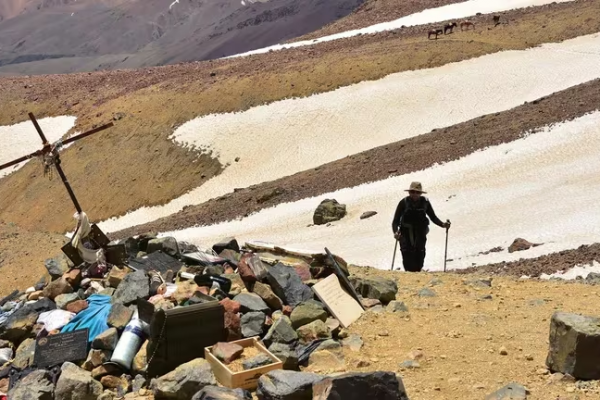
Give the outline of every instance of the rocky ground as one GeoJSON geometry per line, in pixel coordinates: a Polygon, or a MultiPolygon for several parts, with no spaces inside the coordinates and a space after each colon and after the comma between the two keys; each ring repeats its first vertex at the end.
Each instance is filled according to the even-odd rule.
{"type": "MultiPolygon", "coordinates": [[[[409,399],[478,399],[509,385],[529,393],[516,399],[579,399],[600,397],[599,375],[585,366],[591,351],[579,346],[576,351],[560,339],[564,333],[553,336],[551,329],[566,329],[588,338],[598,320],[588,320],[572,315],[556,316],[556,312],[595,316],[595,301],[600,295],[597,276],[578,282],[550,281],[473,273],[466,275],[451,273],[404,273],[378,270],[362,266],[347,266],[349,279],[362,298],[366,312],[347,329],[342,329],[314,298],[309,287],[332,272],[327,261],[317,255],[301,258],[291,253],[253,249],[257,254],[245,254],[240,261],[235,242],[224,241],[214,247],[228,260],[223,266],[212,265],[206,272],[231,279],[232,285],[226,292],[211,289],[210,294],[220,300],[226,312],[225,322],[229,341],[244,337],[260,336],[272,352],[284,362],[284,369],[302,372],[272,373],[262,377],[252,398],[263,400],[314,400],[309,391],[320,394],[321,387],[311,385],[325,377],[342,374],[332,390],[344,391],[352,386],[354,396],[377,385],[381,398],[403,399],[397,380],[401,380],[409,399]],[[321,339],[318,347],[298,369],[298,358],[303,346],[321,339]],[[274,257],[293,265],[261,263],[256,256],[268,260],[274,257]],[[569,351],[575,359],[563,365],[560,356],[569,351]],[[236,273],[230,270],[237,263],[236,273]],[[547,364],[548,353],[553,361],[547,364]]],[[[130,272],[115,267],[90,285],[90,265],[69,270],[68,263],[58,258],[55,263],[46,263],[48,271],[33,291],[20,297],[31,299],[29,304],[0,324],[0,349],[13,344],[17,348],[13,366],[20,370],[32,364],[34,351],[32,334],[53,335],[57,331],[45,332],[44,325],[34,323],[39,313],[56,308],[75,313],[85,313],[92,295],[111,296],[106,328],[92,342],[92,348],[85,362],[65,363],[55,387],[44,372],[36,372],[14,389],[11,396],[37,395],[31,398],[61,398],[76,389],[87,398],[149,400],[155,398],[187,399],[207,385],[206,391],[221,392],[209,364],[200,358],[181,365],[172,372],[151,381],[144,380],[148,344],[143,345],[133,360],[130,371],[123,372],[107,364],[123,330],[132,316],[137,297],[148,298],[158,308],[166,310],[200,300],[198,293],[208,294],[209,290],[190,281],[175,279],[176,290],[169,295],[154,295],[144,271],[130,272]]],[[[129,251],[144,248],[148,254],[160,250],[168,254],[175,249],[174,242],[167,239],[153,240],[143,247],[140,240],[130,239],[127,245],[129,251]]],[[[211,353],[233,367],[242,350],[230,345],[219,345],[211,353]]],[[[245,399],[242,393],[230,392],[228,399],[245,399]]],[[[201,267],[185,266],[187,272],[200,273],[201,267]]],[[[7,379],[0,379],[0,391],[6,391],[7,379]]],[[[241,362],[260,362],[243,358],[241,362]]]]}
{"type": "MultiPolygon", "coordinates": [[[[437,42],[426,40],[427,26],[324,43],[316,46],[243,58],[146,69],[81,74],[2,79],[0,86],[0,124],[10,124],[26,120],[28,110],[39,116],[78,115],[78,132],[114,119],[116,126],[69,149],[62,156],[66,172],[88,214],[96,220],[103,220],[143,206],[163,204],[197,186],[219,172],[222,167],[216,160],[187,151],[171,142],[168,137],[177,126],[199,115],[210,113],[235,111],[292,96],[305,96],[366,80],[377,79],[394,72],[433,67],[507,49],[521,49],[547,42],[557,41],[599,31],[598,0],[578,1],[504,13],[511,23],[494,28],[453,34],[437,42]],[[261,82],[261,91],[254,90],[254,82],[261,82]],[[89,174],[91,166],[103,174],[89,174]],[[580,23],[581,15],[586,15],[586,24],[580,23]],[[409,49],[412,57],[406,57],[404,51],[409,49]]],[[[57,212],[53,204],[38,201],[41,193],[62,203],[68,201],[64,188],[41,179],[37,165],[31,164],[0,182],[0,217],[23,226],[62,232],[72,229],[71,212],[57,212]],[[29,212],[34,206],[38,213],[29,212]]],[[[512,122],[516,125],[534,118],[543,124],[534,114],[527,113],[512,122]]],[[[482,27],[490,26],[489,16],[481,15],[474,20],[482,27]]],[[[568,113],[577,113],[578,102],[564,103],[568,113]]]]}

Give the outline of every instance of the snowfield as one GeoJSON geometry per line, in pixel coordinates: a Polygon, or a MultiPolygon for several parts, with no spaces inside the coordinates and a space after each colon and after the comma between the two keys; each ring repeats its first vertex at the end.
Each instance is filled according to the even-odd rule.
{"type": "MultiPolygon", "coordinates": [[[[492,147],[457,160],[412,174],[396,177],[266,209],[241,220],[165,233],[160,236],[171,236],[207,247],[226,236],[235,236],[239,241],[258,240],[317,251],[326,246],[333,252],[342,255],[348,262],[385,269],[390,268],[394,244],[391,222],[397,203],[406,193],[402,191],[414,180],[422,181],[438,217],[452,220],[448,247],[449,268],[462,268],[496,262],[535,257],[596,242],[600,234],[600,213],[596,212],[600,198],[600,111],[572,120],[510,143],[492,147]],[[347,205],[349,215],[329,226],[310,226],[314,210],[322,199],[333,198],[347,205]],[[532,242],[544,244],[524,252],[480,254],[497,246],[508,247],[516,237],[522,237],[532,242]],[[371,210],[379,212],[375,217],[359,220],[361,213],[371,210]]],[[[443,268],[445,230],[432,224],[428,240],[425,269],[436,271],[443,268]]],[[[401,266],[401,258],[397,258],[396,268],[401,266]]]]}
{"type": "MultiPolygon", "coordinates": [[[[13,160],[31,153],[42,148],[42,142],[32,122],[28,120],[17,124],[9,126],[0,126],[0,158],[0,164],[4,164],[13,160]]],[[[54,117],[39,119],[38,122],[48,141],[52,143],[64,136],[75,124],[76,117],[68,116],[62,116],[58,117],[54,117]]],[[[23,167],[28,162],[26,161],[7,169],[0,171],[0,178],[4,177],[17,170],[23,167]]]]}
{"type": "Polygon", "coordinates": [[[186,205],[198,204],[230,192],[234,189],[280,178],[382,145],[423,134],[484,115],[505,110],[570,87],[600,77],[600,68],[589,68],[600,63],[600,34],[595,34],[521,51],[506,51],[435,68],[393,74],[377,81],[364,82],[306,98],[285,100],[237,113],[209,115],[189,121],[176,130],[171,138],[182,145],[200,147],[213,152],[226,167],[222,173],[195,189],[163,206],[142,208],[120,217],[104,221],[100,225],[105,231],[112,232],[167,216],[181,210],[186,205]]]}
{"type": "Polygon", "coordinates": [[[285,44],[279,44],[226,57],[225,58],[243,57],[246,56],[291,48],[306,46],[324,42],[346,38],[362,34],[371,34],[398,29],[404,26],[409,27],[456,19],[460,19],[474,16],[478,13],[486,14],[534,6],[539,6],[554,3],[560,3],[574,1],[572,0],[469,0],[469,1],[428,9],[388,22],[380,23],[363,28],[348,31],[326,36],[317,39],[301,41],[285,44]]]}

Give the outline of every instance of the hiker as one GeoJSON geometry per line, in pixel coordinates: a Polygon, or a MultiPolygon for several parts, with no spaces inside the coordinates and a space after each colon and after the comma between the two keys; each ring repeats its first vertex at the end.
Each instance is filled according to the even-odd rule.
{"type": "Polygon", "coordinates": [[[427,235],[429,231],[429,221],[427,215],[435,225],[445,228],[450,228],[450,222],[442,222],[436,215],[428,199],[422,195],[426,193],[422,190],[422,186],[420,182],[412,182],[408,191],[409,195],[401,200],[398,205],[392,223],[392,227],[396,240],[399,240],[403,261],[404,270],[411,272],[420,272],[423,267],[426,251],[426,245],[427,235]]]}

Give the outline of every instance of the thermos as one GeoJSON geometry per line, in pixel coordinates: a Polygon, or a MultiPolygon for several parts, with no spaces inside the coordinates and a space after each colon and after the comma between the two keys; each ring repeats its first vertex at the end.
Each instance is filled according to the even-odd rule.
{"type": "Polygon", "coordinates": [[[138,311],[136,310],[132,318],[125,328],[119,340],[111,358],[111,362],[115,362],[130,371],[133,359],[141,347],[145,338],[144,330],[145,326],[144,322],[139,319],[138,311]]]}
{"type": "Polygon", "coordinates": [[[180,272],[180,277],[186,279],[192,279],[199,286],[209,287],[214,288],[216,283],[217,288],[218,287],[226,293],[230,291],[232,283],[230,279],[218,275],[206,274],[202,275],[198,274],[194,274],[185,272],[180,272]]]}

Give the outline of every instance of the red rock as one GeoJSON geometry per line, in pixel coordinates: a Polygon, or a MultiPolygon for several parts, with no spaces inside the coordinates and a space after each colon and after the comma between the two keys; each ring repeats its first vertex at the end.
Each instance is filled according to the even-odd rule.
{"type": "Polygon", "coordinates": [[[88,308],[88,304],[86,300],[78,300],[76,301],[71,303],[66,306],[66,310],[68,311],[76,314],[88,308]]]}
{"type": "Polygon", "coordinates": [[[212,347],[211,353],[217,358],[224,363],[228,364],[240,357],[244,350],[243,347],[236,344],[223,342],[219,342],[212,347]]]}
{"type": "Polygon", "coordinates": [[[257,281],[257,278],[253,270],[248,263],[252,262],[252,259],[255,255],[251,253],[245,253],[241,258],[238,264],[238,272],[243,281],[251,283],[257,281]]]}
{"type": "Polygon", "coordinates": [[[225,327],[228,332],[228,336],[227,340],[229,341],[238,340],[242,338],[241,329],[241,318],[239,314],[237,314],[226,312],[224,316],[225,327]]]}
{"type": "Polygon", "coordinates": [[[64,274],[63,276],[70,285],[74,288],[78,287],[80,285],[82,278],[82,273],[81,269],[72,269],[64,274]]]}
{"type": "Polygon", "coordinates": [[[240,303],[236,301],[232,300],[228,298],[226,298],[222,300],[221,299],[220,303],[224,308],[226,312],[230,312],[231,313],[236,314],[240,312],[240,303]]]}
{"type": "Polygon", "coordinates": [[[513,241],[513,243],[509,246],[508,251],[510,253],[517,251],[522,251],[527,250],[532,247],[535,247],[541,245],[541,244],[532,243],[522,238],[518,238],[513,241]]]}
{"type": "Polygon", "coordinates": [[[285,315],[289,317],[291,314],[293,310],[291,306],[287,305],[285,306],[284,306],[282,310],[284,314],[285,315]]]}
{"type": "Polygon", "coordinates": [[[308,281],[312,279],[312,276],[310,271],[310,267],[307,263],[303,263],[301,264],[297,264],[293,266],[295,270],[301,278],[302,281],[304,282],[308,281]]]}

